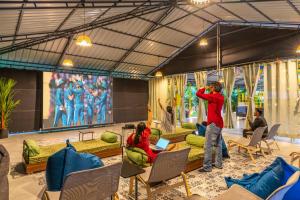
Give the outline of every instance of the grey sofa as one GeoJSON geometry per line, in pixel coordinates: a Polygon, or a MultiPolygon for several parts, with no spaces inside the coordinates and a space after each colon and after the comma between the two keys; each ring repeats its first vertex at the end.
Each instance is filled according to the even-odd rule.
{"type": "Polygon", "coordinates": [[[9,172],[9,168],[10,160],[9,154],[5,147],[4,146],[0,144],[0,194],[1,200],[9,200],[9,189],[8,178],[7,176],[9,172]]]}

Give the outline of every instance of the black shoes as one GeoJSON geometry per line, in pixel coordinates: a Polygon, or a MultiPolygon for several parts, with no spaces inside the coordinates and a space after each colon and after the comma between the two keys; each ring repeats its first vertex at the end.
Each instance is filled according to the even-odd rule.
{"type": "Polygon", "coordinates": [[[204,172],[205,173],[213,171],[211,170],[206,170],[206,169],[202,167],[202,169],[201,167],[198,171],[202,173],[204,172]]]}

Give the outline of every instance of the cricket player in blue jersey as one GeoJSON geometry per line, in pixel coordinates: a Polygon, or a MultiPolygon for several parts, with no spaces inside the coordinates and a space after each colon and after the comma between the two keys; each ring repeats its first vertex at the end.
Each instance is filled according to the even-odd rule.
{"type": "Polygon", "coordinates": [[[87,99],[87,124],[93,124],[94,107],[95,105],[95,89],[94,85],[90,84],[89,83],[87,97],[86,97],[87,99]]]}
{"type": "Polygon", "coordinates": [[[74,115],[74,98],[73,87],[73,83],[70,81],[69,80],[68,86],[65,90],[64,96],[65,100],[66,115],[67,121],[66,125],[68,126],[72,126],[73,125],[74,115]]]}
{"type": "Polygon", "coordinates": [[[97,114],[97,122],[98,124],[102,124],[106,122],[106,118],[107,106],[107,95],[108,97],[107,88],[107,82],[104,80],[101,84],[101,94],[98,98],[96,103],[98,107],[97,114]]]}
{"type": "Polygon", "coordinates": [[[66,126],[66,117],[64,103],[64,82],[61,78],[59,81],[58,79],[57,87],[55,95],[55,114],[54,118],[53,127],[57,127],[59,121],[61,118],[62,126],[66,126]]]}
{"type": "Polygon", "coordinates": [[[77,81],[76,84],[76,88],[73,89],[74,97],[74,125],[78,125],[78,122],[80,122],[80,125],[84,125],[84,101],[83,97],[84,93],[83,85],[82,81],[77,81]]]}

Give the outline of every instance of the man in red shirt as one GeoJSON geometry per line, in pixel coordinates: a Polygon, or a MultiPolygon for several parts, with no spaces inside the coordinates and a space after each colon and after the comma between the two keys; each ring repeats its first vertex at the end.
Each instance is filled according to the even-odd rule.
{"type": "Polygon", "coordinates": [[[205,152],[203,168],[198,171],[203,172],[208,172],[212,171],[212,149],[214,145],[216,147],[215,156],[215,162],[214,167],[222,169],[222,146],[221,137],[222,137],[221,133],[223,126],[223,119],[221,115],[221,111],[224,103],[224,98],[221,93],[222,87],[221,83],[217,82],[213,82],[209,87],[199,89],[196,95],[200,98],[208,101],[207,127],[205,137],[206,137],[205,148],[205,152]],[[205,94],[205,90],[209,88],[211,92],[209,94],[205,94]]]}

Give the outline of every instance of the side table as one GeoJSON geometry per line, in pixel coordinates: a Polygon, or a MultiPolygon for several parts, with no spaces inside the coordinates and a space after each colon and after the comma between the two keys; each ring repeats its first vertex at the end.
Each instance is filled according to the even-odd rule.
{"type": "MultiPolygon", "coordinates": [[[[134,199],[137,200],[138,200],[138,180],[137,175],[144,173],[145,171],[144,169],[136,165],[131,163],[128,161],[124,160],[123,163],[121,171],[121,177],[126,178],[136,177],[135,178],[135,195],[134,199]]],[[[132,198],[130,195],[129,198],[132,198]]]]}
{"type": "Polygon", "coordinates": [[[90,134],[92,135],[92,141],[94,138],[94,131],[79,131],[78,138],[79,136],[79,141],[84,141],[84,136],[90,134]]]}

